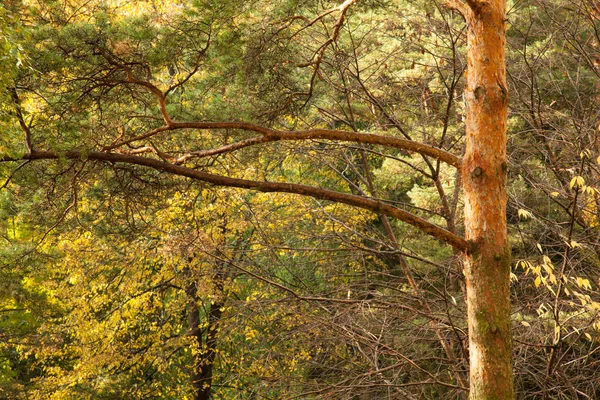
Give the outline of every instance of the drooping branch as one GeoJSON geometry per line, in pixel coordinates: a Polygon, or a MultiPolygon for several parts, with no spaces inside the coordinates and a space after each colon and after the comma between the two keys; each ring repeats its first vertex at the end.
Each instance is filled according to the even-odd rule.
{"type": "Polygon", "coordinates": [[[145,87],[153,93],[156,97],[158,101],[161,114],[166,124],[170,126],[171,122],[172,122],[167,109],[166,96],[158,87],[146,80],[142,80],[135,78],[132,72],[130,67],[124,67],[126,73],[127,79],[126,81],[117,81],[123,83],[127,83],[139,85],[145,87]]]}
{"type": "Polygon", "coordinates": [[[463,238],[450,232],[443,228],[410,213],[390,205],[378,199],[343,193],[301,184],[249,180],[229,177],[204,172],[155,159],[127,154],[92,151],[88,152],[70,151],[63,153],[58,153],[50,151],[34,151],[18,159],[7,157],[1,157],[0,161],[36,160],[65,158],[70,159],[82,159],[95,160],[144,166],[176,175],[186,177],[218,186],[234,187],[266,192],[273,192],[297,194],[323,200],[346,204],[392,217],[407,223],[463,252],[470,252],[470,244],[463,238]]]}
{"type": "Polygon", "coordinates": [[[438,148],[418,142],[389,136],[325,129],[314,129],[299,131],[289,131],[277,130],[254,124],[242,122],[173,122],[168,126],[164,126],[138,136],[105,147],[104,150],[113,150],[124,145],[151,137],[162,132],[184,129],[196,129],[200,130],[217,129],[235,129],[261,133],[263,137],[252,138],[247,140],[229,145],[221,151],[214,152],[217,154],[235,150],[252,145],[283,140],[303,140],[316,139],[353,142],[380,145],[411,151],[438,159],[459,169],[461,168],[462,160],[453,154],[438,148]]]}
{"type": "MultiPolygon", "coordinates": [[[[111,65],[125,72],[126,80],[116,80],[111,83],[124,84],[124,85],[131,84],[138,85],[145,88],[152,93],[157,99],[162,118],[167,125],[171,125],[171,118],[167,109],[166,97],[169,91],[164,92],[155,85],[148,80],[150,79],[140,79],[135,76],[132,69],[132,66],[142,64],[138,63],[125,62],[114,55],[106,49],[100,49],[99,52],[107,61],[111,65]]],[[[149,69],[146,65],[145,69],[149,69]]]]}

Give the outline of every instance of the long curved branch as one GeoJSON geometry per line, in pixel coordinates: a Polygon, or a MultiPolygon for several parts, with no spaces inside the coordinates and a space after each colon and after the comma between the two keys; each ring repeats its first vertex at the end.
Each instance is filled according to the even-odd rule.
{"type": "Polygon", "coordinates": [[[19,158],[1,157],[0,162],[17,161],[25,159],[34,160],[66,158],[71,159],[83,159],[132,164],[149,167],[161,171],[209,183],[218,186],[234,187],[266,192],[291,193],[353,206],[393,217],[409,224],[463,252],[469,252],[471,246],[465,239],[406,211],[397,208],[376,199],[333,191],[301,184],[273,182],[256,181],[222,176],[200,171],[155,159],[127,154],[92,151],[88,152],[70,151],[63,153],[58,153],[50,151],[34,151],[19,158]]]}
{"type": "Polygon", "coordinates": [[[173,122],[169,125],[161,127],[134,138],[128,139],[105,147],[104,150],[111,150],[130,143],[148,138],[162,132],[184,129],[196,129],[200,130],[217,129],[235,129],[261,133],[263,137],[250,139],[240,142],[247,144],[238,147],[235,143],[230,145],[236,149],[248,145],[285,140],[301,140],[316,139],[355,142],[380,145],[412,151],[438,159],[459,169],[461,168],[462,159],[444,150],[415,141],[388,136],[326,129],[314,129],[298,131],[287,131],[271,129],[263,126],[244,122],[173,122]]]}

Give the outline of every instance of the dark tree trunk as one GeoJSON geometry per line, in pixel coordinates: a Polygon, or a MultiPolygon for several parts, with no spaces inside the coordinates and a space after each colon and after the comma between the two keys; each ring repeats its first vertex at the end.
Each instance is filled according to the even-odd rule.
{"type": "Polygon", "coordinates": [[[207,324],[205,329],[201,329],[200,314],[198,299],[196,293],[196,288],[194,284],[190,284],[187,290],[188,300],[187,312],[188,324],[190,335],[194,336],[197,342],[197,350],[194,361],[194,366],[191,375],[192,384],[195,391],[194,400],[207,400],[211,399],[212,387],[213,371],[218,341],[218,324],[221,318],[222,314],[223,303],[218,301],[206,306],[207,324]]]}

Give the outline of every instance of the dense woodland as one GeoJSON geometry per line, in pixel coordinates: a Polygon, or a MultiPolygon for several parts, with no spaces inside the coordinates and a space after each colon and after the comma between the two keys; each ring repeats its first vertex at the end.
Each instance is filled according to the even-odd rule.
{"type": "MultiPolygon", "coordinates": [[[[481,0],[173,0],[4,0],[0,12],[0,399],[467,399],[469,395],[469,328],[463,253],[468,253],[461,157],[465,154],[467,102],[482,95],[466,90],[469,19],[463,10],[481,0]]],[[[505,102],[508,91],[506,209],[510,253],[510,315],[514,392],[517,399],[600,399],[600,4],[595,0],[509,0],[506,6],[506,84],[497,82],[505,102]]]]}

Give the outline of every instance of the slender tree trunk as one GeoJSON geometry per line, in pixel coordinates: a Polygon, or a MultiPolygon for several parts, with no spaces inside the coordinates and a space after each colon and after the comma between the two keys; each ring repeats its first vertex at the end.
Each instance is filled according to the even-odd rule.
{"type": "Polygon", "coordinates": [[[197,352],[194,359],[194,366],[191,375],[192,384],[194,389],[194,400],[209,400],[212,392],[212,383],[214,362],[216,354],[216,349],[218,337],[218,323],[221,317],[223,304],[222,302],[218,302],[208,305],[207,314],[207,325],[205,329],[201,329],[198,299],[196,293],[196,288],[194,284],[190,284],[187,289],[188,301],[187,309],[188,327],[190,331],[190,335],[194,336],[197,342],[197,352]]]}
{"type": "Polygon", "coordinates": [[[507,92],[505,70],[505,0],[465,0],[471,9],[466,15],[468,27],[468,72],[466,93],[467,106],[466,149],[462,174],[465,199],[465,223],[466,237],[472,244],[472,251],[466,254],[464,271],[466,279],[468,312],[470,363],[470,396],[471,400],[490,399],[514,399],[512,368],[512,346],[510,316],[510,250],[507,240],[506,215],[506,176],[507,172],[506,145],[507,92]]]}

